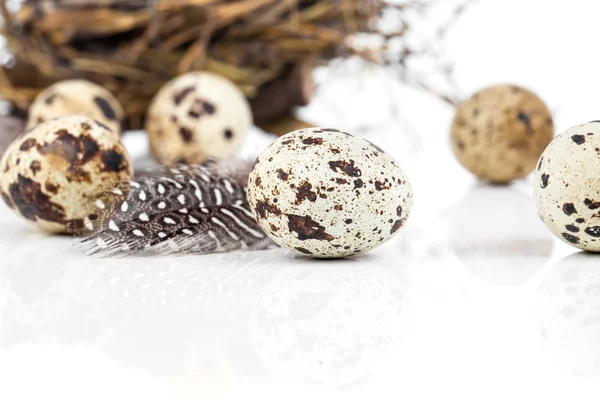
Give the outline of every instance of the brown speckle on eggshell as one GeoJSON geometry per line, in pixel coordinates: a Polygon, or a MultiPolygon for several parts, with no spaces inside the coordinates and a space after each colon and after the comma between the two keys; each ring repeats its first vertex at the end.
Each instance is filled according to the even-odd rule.
{"type": "Polygon", "coordinates": [[[316,128],[296,131],[280,137],[261,154],[250,174],[248,191],[250,204],[260,226],[274,241],[296,253],[319,258],[338,258],[366,252],[389,240],[404,224],[410,212],[412,204],[412,189],[399,165],[386,153],[378,147],[361,138],[329,128],[316,128]]]}
{"type": "Polygon", "coordinates": [[[92,203],[100,193],[115,187],[121,182],[131,178],[133,171],[130,158],[119,137],[90,118],[79,116],[71,116],[51,120],[36,126],[13,142],[0,161],[0,169],[5,172],[0,175],[0,191],[5,203],[17,213],[45,230],[52,232],[65,232],[70,225],[80,225],[92,203]]]}
{"type": "Polygon", "coordinates": [[[29,109],[27,128],[31,128],[40,123],[59,117],[74,115],[86,116],[105,125],[117,135],[121,135],[121,127],[124,116],[124,112],[118,100],[105,88],[86,80],[64,80],[50,86],[38,95],[29,109]]]}
{"type": "Polygon", "coordinates": [[[462,165],[481,179],[497,183],[505,183],[525,176],[534,170],[541,154],[553,138],[554,128],[551,114],[544,102],[536,95],[530,91],[521,87],[512,85],[496,85],[480,91],[459,106],[452,125],[451,136],[452,146],[455,154],[462,165]]]}
{"type": "Polygon", "coordinates": [[[203,162],[208,158],[221,159],[231,156],[241,145],[252,122],[252,116],[248,102],[241,91],[231,82],[221,76],[206,72],[193,72],[181,76],[167,83],[155,97],[149,109],[146,126],[152,153],[158,162],[168,165],[180,163],[195,164],[203,162]]]}

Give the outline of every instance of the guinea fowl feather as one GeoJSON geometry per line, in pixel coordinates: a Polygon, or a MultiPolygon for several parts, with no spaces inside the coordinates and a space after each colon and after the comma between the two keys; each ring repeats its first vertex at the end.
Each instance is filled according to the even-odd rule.
{"type": "Polygon", "coordinates": [[[160,167],[104,193],[95,200],[93,208],[75,232],[78,236],[76,244],[85,254],[108,257],[200,254],[246,250],[258,250],[276,246],[259,227],[249,208],[247,194],[247,180],[251,166],[250,162],[238,161],[231,163],[211,163],[196,166],[160,167]]]}

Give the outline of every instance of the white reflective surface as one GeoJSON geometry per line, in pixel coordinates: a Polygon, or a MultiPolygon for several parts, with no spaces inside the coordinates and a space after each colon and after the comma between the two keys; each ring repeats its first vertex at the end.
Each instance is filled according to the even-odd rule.
{"type": "MultiPolygon", "coordinates": [[[[34,231],[3,207],[0,211],[3,229],[0,233],[0,398],[32,399],[58,392],[65,398],[168,399],[265,397],[270,398],[362,398],[366,396],[428,398],[461,393],[465,398],[521,396],[524,392],[534,396],[579,393],[580,398],[590,398],[600,386],[600,281],[597,257],[577,252],[552,237],[537,217],[526,181],[503,187],[475,183],[447,157],[438,159],[446,173],[458,176],[448,202],[435,188],[417,191],[413,219],[396,239],[370,254],[345,260],[325,261],[296,257],[283,250],[173,258],[101,260],[79,256],[68,238],[48,237],[34,231]]],[[[411,168],[417,172],[422,159],[413,159],[411,168]]]]}
{"type": "MultiPolygon", "coordinates": [[[[107,260],[81,257],[66,238],[48,237],[33,230],[2,205],[0,217],[0,399],[242,399],[246,398],[307,399],[536,399],[557,398],[596,399],[600,390],[600,258],[579,252],[553,238],[539,220],[532,202],[528,180],[502,187],[479,184],[456,163],[449,150],[447,133],[453,110],[421,94],[399,92],[405,124],[370,134],[372,139],[398,158],[414,187],[415,203],[409,223],[393,241],[367,255],[338,261],[321,261],[292,256],[284,250],[175,258],[107,260]]],[[[597,15],[588,1],[572,0],[568,5],[582,14],[571,21],[556,2],[482,0],[450,36],[450,53],[457,62],[459,81],[466,93],[498,80],[525,84],[541,94],[555,112],[558,132],[584,120],[598,119],[597,73],[600,63],[590,37],[596,37],[597,15]]],[[[269,141],[255,132],[246,151],[253,153],[269,141]]],[[[143,140],[129,136],[128,147],[143,155],[143,140]]],[[[380,101],[374,94],[369,104],[380,101]]]]}
{"type": "Polygon", "coordinates": [[[0,398],[34,399],[49,393],[61,393],[64,398],[148,398],[153,399],[236,398],[240,396],[362,398],[379,393],[380,398],[429,398],[453,392],[473,399],[495,387],[493,398],[529,391],[533,395],[561,390],[586,396],[600,386],[600,275],[596,257],[573,251],[551,237],[536,217],[525,182],[505,187],[490,187],[472,182],[461,188],[464,195],[424,223],[415,218],[398,238],[370,254],[345,260],[321,261],[292,256],[284,250],[174,258],[106,260],[79,256],[66,238],[46,237],[33,231],[2,208],[0,292],[0,398]]]}

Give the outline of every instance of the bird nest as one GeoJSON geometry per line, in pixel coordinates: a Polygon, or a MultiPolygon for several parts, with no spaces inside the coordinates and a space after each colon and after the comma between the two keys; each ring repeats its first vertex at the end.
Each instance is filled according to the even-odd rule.
{"type": "Polygon", "coordinates": [[[394,38],[405,36],[410,27],[402,24],[397,31],[382,33],[378,21],[387,9],[403,12],[421,7],[420,2],[391,5],[381,0],[53,0],[26,0],[20,5],[18,1],[0,0],[0,8],[4,21],[2,33],[6,40],[11,59],[0,69],[0,97],[9,101],[24,114],[37,94],[52,83],[65,79],[82,78],[101,84],[116,95],[126,111],[128,128],[141,128],[150,101],[159,88],[175,76],[193,70],[205,70],[215,72],[234,81],[250,100],[255,120],[260,124],[283,118],[295,107],[308,104],[313,88],[311,73],[316,64],[340,57],[355,55],[374,62],[404,66],[408,56],[417,53],[407,48],[396,49],[397,59],[387,59],[385,53],[394,38]],[[365,46],[354,38],[377,34],[376,46],[365,46]]]}

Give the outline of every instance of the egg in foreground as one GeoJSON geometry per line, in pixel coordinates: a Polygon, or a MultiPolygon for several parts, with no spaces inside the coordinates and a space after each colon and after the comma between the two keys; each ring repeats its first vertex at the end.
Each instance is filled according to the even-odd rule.
{"type": "Polygon", "coordinates": [[[86,116],[103,124],[117,135],[121,134],[121,127],[124,116],[123,108],[113,94],[101,86],[86,80],[64,80],[50,86],[38,95],[30,107],[27,128],[31,128],[41,123],[55,118],[74,115],[86,116]]]}
{"type": "Polygon", "coordinates": [[[68,227],[76,228],[81,225],[97,195],[107,190],[115,188],[120,182],[132,178],[133,170],[129,155],[117,136],[104,126],[89,118],[78,116],[71,116],[56,119],[40,124],[17,138],[7,150],[0,161],[0,194],[5,203],[16,213],[46,231],[59,233],[67,231],[68,227]]]}
{"type": "Polygon", "coordinates": [[[565,242],[580,249],[600,253],[600,122],[590,122],[573,127],[556,137],[543,153],[538,163],[533,182],[535,203],[540,217],[551,232],[565,242]]]}
{"type": "Polygon", "coordinates": [[[249,199],[251,208],[261,228],[278,244],[298,254],[319,258],[337,258],[363,253],[375,248],[389,240],[404,225],[412,206],[412,189],[400,165],[390,156],[378,147],[364,139],[334,129],[324,128],[313,128],[292,132],[279,138],[259,156],[249,178],[249,199]]]}
{"type": "Polygon", "coordinates": [[[165,165],[202,163],[207,159],[222,159],[231,156],[239,149],[252,123],[252,116],[249,104],[243,94],[232,82],[216,74],[205,72],[193,72],[178,77],[166,84],[155,97],[148,111],[146,126],[152,153],[157,161],[165,165]]]}
{"type": "Polygon", "coordinates": [[[506,183],[525,176],[534,170],[537,160],[554,136],[554,128],[551,113],[542,100],[534,93],[521,87],[512,85],[497,85],[485,89],[475,94],[469,99],[459,106],[451,130],[451,140],[454,153],[462,165],[482,180],[498,183],[506,183]]]}

